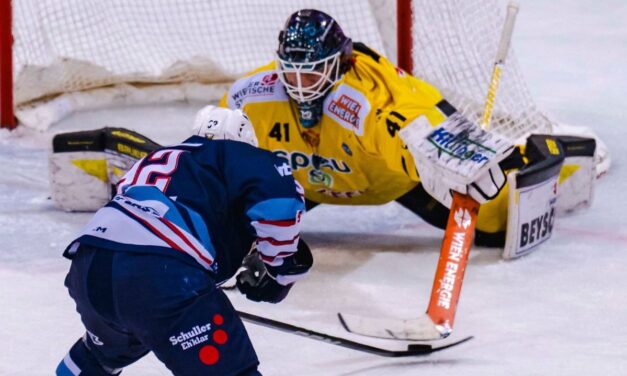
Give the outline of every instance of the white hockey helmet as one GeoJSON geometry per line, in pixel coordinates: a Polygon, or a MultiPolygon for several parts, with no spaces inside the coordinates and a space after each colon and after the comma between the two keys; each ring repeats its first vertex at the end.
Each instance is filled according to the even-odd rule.
{"type": "Polygon", "coordinates": [[[194,121],[193,131],[193,135],[197,135],[211,139],[219,139],[232,140],[244,142],[257,147],[258,143],[254,129],[247,116],[239,109],[236,110],[209,105],[199,110],[194,121]]]}

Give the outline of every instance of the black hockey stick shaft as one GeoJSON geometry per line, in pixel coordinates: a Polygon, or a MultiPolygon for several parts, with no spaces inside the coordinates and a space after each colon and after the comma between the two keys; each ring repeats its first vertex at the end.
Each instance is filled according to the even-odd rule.
{"type": "Polygon", "coordinates": [[[243,320],[259,325],[297,335],[320,341],[338,346],[385,357],[402,357],[426,355],[470,340],[473,337],[468,337],[446,346],[435,348],[428,344],[409,344],[406,350],[392,350],[373,346],[320,332],[264,317],[241,311],[237,312],[243,320]]]}

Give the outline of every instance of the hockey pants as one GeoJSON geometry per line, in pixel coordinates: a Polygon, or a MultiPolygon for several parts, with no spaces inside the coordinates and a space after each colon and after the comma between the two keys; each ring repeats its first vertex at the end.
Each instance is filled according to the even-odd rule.
{"type": "Polygon", "coordinates": [[[122,368],[135,362],[150,351],[176,375],[261,375],[257,370],[258,359],[243,324],[225,294],[215,284],[209,273],[175,258],[154,254],[113,251],[82,246],[72,263],[65,282],[71,296],[74,300],[87,332],[72,348],[57,369],[57,375],[106,375],[117,374],[122,368]]]}

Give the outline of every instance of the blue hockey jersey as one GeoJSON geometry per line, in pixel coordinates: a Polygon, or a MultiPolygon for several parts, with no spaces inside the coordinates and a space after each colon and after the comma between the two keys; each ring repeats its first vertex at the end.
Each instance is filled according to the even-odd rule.
{"type": "Polygon", "coordinates": [[[100,209],[63,254],[70,259],[81,243],[102,248],[120,251],[160,253],[194,262],[215,274],[218,283],[232,277],[255,241],[263,260],[275,270],[277,281],[282,284],[289,284],[302,276],[281,272],[282,261],[296,252],[299,236],[301,214],[304,210],[304,192],[291,176],[291,170],[287,162],[266,151],[241,142],[225,140],[210,140],[195,135],[178,145],[158,149],[136,163],[119,182],[117,194],[107,205],[100,209]]]}

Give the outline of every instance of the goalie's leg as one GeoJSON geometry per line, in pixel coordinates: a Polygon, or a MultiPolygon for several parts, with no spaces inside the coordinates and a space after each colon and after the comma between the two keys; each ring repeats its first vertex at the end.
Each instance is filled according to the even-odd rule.
{"type": "MultiPolygon", "coordinates": [[[[507,190],[503,190],[497,198],[483,205],[477,223],[477,227],[475,231],[475,244],[479,246],[494,247],[502,247],[505,243],[505,230],[507,222],[507,190]]],[[[445,229],[449,213],[449,209],[428,194],[424,189],[420,183],[413,189],[396,200],[400,204],[417,215],[426,222],[440,229],[445,229]]]]}
{"type": "Polygon", "coordinates": [[[426,222],[438,228],[443,229],[446,227],[449,213],[449,209],[427,193],[420,183],[416,187],[396,200],[400,204],[417,215],[426,222]]]}

